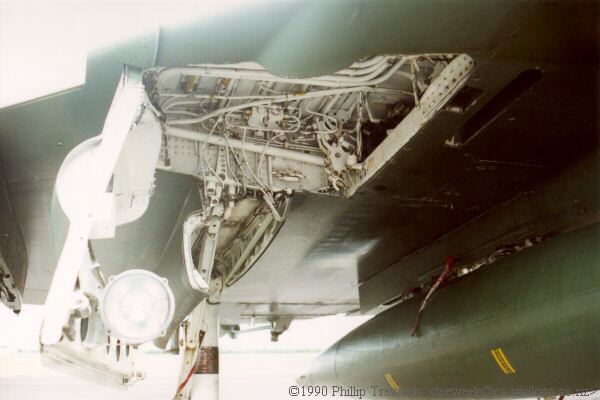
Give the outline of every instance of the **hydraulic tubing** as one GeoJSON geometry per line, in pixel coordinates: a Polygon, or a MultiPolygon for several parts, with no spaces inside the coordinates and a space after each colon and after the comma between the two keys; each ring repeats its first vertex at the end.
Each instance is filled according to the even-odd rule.
{"type": "Polygon", "coordinates": [[[265,99],[257,100],[250,102],[231,106],[219,109],[194,118],[184,119],[168,120],[167,125],[185,125],[199,123],[212,118],[229,112],[261,105],[268,105],[287,102],[303,100],[304,99],[320,97],[346,93],[361,92],[369,92],[376,91],[375,88],[368,86],[360,86],[356,87],[353,87],[323,90],[299,94],[288,94],[275,96],[265,99]]]}
{"type": "MultiPolygon", "coordinates": [[[[363,64],[359,63],[353,63],[349,68],[338,71],[333,75],[319,77],[314,79],[336,80],[345,79],[349,77],[360,77],[376,72],[381,73],[385,68],[388,61],[393,59],[393,57],[385,56],[377,56],[363,64]]],[[[203,64],[190,66],[184,68],[193,68],[197,71],[202,69],[207,70],[220,71],[226,73],[240,72],[247,73],[270,73],[259,64],[252,62],[243,62],[235,64],[203,64]]],[[[167,79],[171,77],[181,74],[181,68],[177,67],[163,69],[159,74],[161,80],[167,79]]]]}
{"type": "Polygon", "coordinates": [[[408,57],[402,57],[383,73],[379,69],[365,76],[353,76],[333,75],[315,78],[287,78],[274,75],[267,71],[247,70],[239,70],[226,68],[198,67],[177,67],[165,69],[159,73],[159,80],[162,81],[172,75],[182,75],[212,77],[242,79],[289,83],[336,87],[369,86],[380,84],[388,79],[406,63],[408,57]]]}

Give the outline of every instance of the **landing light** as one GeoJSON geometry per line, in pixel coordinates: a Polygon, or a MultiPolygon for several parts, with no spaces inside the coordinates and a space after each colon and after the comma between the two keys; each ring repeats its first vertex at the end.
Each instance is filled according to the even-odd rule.
{"type": "Polygon", "coordinates": [[[173,316],[175,304],[173,294],[168,284],[167,280],[150,271],[139,269],[126,271],[109,279],[109,283],[104,290],[100,302],[100,310],[106,329],[109,334],[118,338],[125,343],[134,344],[143,343],[165,335],[168,326],[173,316]]]}

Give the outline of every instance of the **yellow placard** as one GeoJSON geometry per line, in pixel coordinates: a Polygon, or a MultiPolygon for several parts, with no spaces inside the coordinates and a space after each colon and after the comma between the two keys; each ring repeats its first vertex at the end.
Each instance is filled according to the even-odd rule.
{"type": "Polygon", "coordinates": [[[516,373],[516,371],[511,364],[501,348],[498,348],[490,350],[492,356],[502,371],[506,374],[512,374],[516,373]]]}
{"type": "Polygon", "coordinates": [[[388,371],[384,376],[386,380],[390,386],[393,390],[398,390],[400,389],[398,385],[395,381],[394,379],[388,371]]]}

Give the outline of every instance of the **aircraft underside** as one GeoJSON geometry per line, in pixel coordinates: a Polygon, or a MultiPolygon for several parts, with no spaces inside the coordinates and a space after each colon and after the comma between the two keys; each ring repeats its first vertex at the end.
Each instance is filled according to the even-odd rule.
{"type": "Polygon", "coordinates": [[[519,35],[508,29],[493,46],[421,46],[422,51],[376,51],[328,74],[274,73],[258,62],[160,62],[159,55],[151,65],[120,63],[120,77],[109,84],[116,87],[97,136],[87,134],[70,144],[51,183],[32,185],[19,160],[6,153],[0,209],[7,233],[0,239],[1,301],[18,313],[23,302],[45,302],[46,312],[40,338],[43,360],[108,385],[128,386],[143,378],[143,367],[134,363],[138,345],[149,342],[182,353],[181,381],[174,398],[218,398],[218,334],[240,335],[247,325],[269,331],[274,342],[297,319],[337,314],[375,314],[373,318],[334,345],[298,380],[303,388],[359,387],[373,397],[532,397],[528,387],[546,387],[545,397],[598,389],[600,361],[599,189],[597,44],[573,61],[568,43],[594,23],[585,19],[569,38],[562,33],[531,47],[540,20],[552,21],[558,14],[575,27],[582,16],[579,9],[563,5],[521,14],[519,35]],[[41,242],[31,210],[47,202],[46,242],[41,242]],[[580,369],[560,367],[560,361],[577,353],[580,369]],[[489,388],[486,393],[434,392],[466,387],[489,388]],[[52,278],[34,275],[51,267],[52,278]],[[56,258],[42,256],[53,246],[56,258]]]}

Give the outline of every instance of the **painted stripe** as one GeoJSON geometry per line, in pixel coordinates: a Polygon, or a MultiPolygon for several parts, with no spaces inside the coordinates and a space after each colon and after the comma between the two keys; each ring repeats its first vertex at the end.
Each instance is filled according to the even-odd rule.
{"type": "Polygon", "coordinates": [[[504,353],[501,347],[497,349],[498,350],[501,356],[504,361],[506,366],[508,367],[509,373],[516,373],[516,371],[513,367],[504,353]]]}
{"type": "Polygon", "coordinates": [[[508,360],[508,359],[501,348],[499,348],[490,350],[492,356],[498,365],[501,370],[506,374],[513,374],[517,372],[512,366],[508,360]]]}
{"type": "Polygon", "coordinates": [[[491,353],[494,359],[499,367],[505,374],[507,373],[505,369],[504,368],[503,364],[501,362],[498,358],[496,354],[496,350],[490,350],[491,353]]]}
{"type": "Polygon", "coordinates": [[[398,385],[395,381],[394,379],[388,371],[384,376],[386,379],[386,380],[392,389],[397,390],[399,390],[400,389],[398,385]]]}

